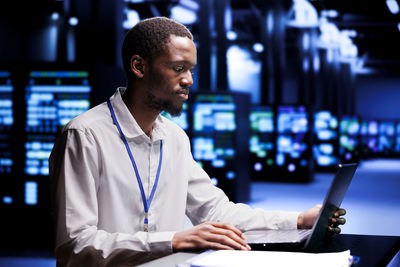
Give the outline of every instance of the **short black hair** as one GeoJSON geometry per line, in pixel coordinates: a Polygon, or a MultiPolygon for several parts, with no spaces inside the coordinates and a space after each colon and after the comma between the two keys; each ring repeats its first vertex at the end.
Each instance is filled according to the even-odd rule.
{"type": "Polygon", "coordinates": [[[138,55],[147,61],[151,62],[166,50],[171,35],[175,35],[181,37],[187,37],[193,41],[193,36],[189,30],[183,25],[173,20],[166,17],[154,17],[143,20],[135,25],[133,28],[129,30],[125,36],[122,48],[122,55],[123,65],[127,78],[129,78],[131,74],[130,60],[133,55],[138,55]]]}

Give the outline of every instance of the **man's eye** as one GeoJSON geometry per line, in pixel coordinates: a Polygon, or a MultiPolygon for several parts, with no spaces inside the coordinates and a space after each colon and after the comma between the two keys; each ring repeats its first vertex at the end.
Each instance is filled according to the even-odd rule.
{"type": "Polygon", "coordinates": [[[182,72],[184,69],[184,67],[182,66],[177,66],[179,67],[175,67],[175,71],[178,72],[182,72]]]}

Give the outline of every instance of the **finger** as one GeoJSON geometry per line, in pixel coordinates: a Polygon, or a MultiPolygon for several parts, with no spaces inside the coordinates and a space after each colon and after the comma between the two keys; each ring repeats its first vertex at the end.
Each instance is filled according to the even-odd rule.
{"type": "Polygon", "coordinates": [[[219,233],[209,233],[209,234],[206,239],[214,243],[218,243],[222,245],[228,246],[234,249],[241,250],[251,250],[250,246],[245,242],[241,239],[236,237],[236,239],[231,238],[231,236],[227,233],[222,232],[222,235],[220,230],[219,229],[219,233]]]}
{"type": "Polygon", "coordinates": [[[232,231],[233,230],[215,227],[211,232],[214,234],[221,236],[224,236],[223,241],[228,241],[230,245],[231,244],[231,240],[236,243],[236,247],[234,248],[241,249],[244,247],[250,250],[250,246],[246,243],[242,237],[237,235],[237,233],[232,231]],[[237,247],[238,244],[241,247],[237,247]],[[224,238],[228,238],[228,240],[226,239],[224,238]]]}
{"type": "Polygon", "coordinates": [[[332,225],[336,226],[339,225],[344,225],[346,223],[346,219],[341,217],[339,218],[332,218],[331,221],[332,225]]]}
{"type": "Polygon", "coordinates": [[[243,239],[245,239],[245,237],[241,231],[237,228],[230,224],[226,223],[215,222],[211,222],[211,223],[214,227],[226,229],[232,231],[237,235],[243,239]]]}
{"type": "Polygon", "coordinates": [[[341,231],[342,230],[338,227],[334,227],[328,226],[328,230],[330,233],[339,234],[341,231]]]}
{"type": "Polygon", "coordinates": [[[344,209],[339,208],[334,214],[335,218],[336,217],[344,216],[346,214],[346,210],[344,209]]]}

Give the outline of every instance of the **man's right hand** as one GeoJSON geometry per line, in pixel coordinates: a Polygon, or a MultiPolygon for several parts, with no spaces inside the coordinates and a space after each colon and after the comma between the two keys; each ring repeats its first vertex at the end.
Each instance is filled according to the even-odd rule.
{"type": "Polygon", "coordinates": [[[180,251],[194,249],[206,249],[247,250],[251,249],[249,245],[245,242],[245,238],[242,232],[235,227],[229,224],[217,222],[206,222],[184,231],[178,232],[174,235],[172,242],[172,247],[174,251],[180,251]]]}

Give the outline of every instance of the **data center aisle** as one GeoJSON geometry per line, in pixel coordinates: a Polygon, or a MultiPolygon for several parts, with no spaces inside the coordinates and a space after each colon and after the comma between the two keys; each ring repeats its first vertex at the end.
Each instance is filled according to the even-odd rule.
{"type": "MultiPolygon", "coordinates": [[[[346,195],[342,205],[348,212],[346,216],[347,222],[342,228],[342,233],[381,235],[395,235],[400,236],[400,229],[397,222],[400,222],[400,159],[375,159],[364,161],[360,164],[346,195]]],[[[317,173],[313,182],[306,184],[293,184],[270,182],[262,182],[253,183],[251,187],[251,199],[249,203],[252,207],[258,207],[266,209],[303,211],[318,203],[322,203],[331,181],[334,175],[333,173],[317,173]]]]}

